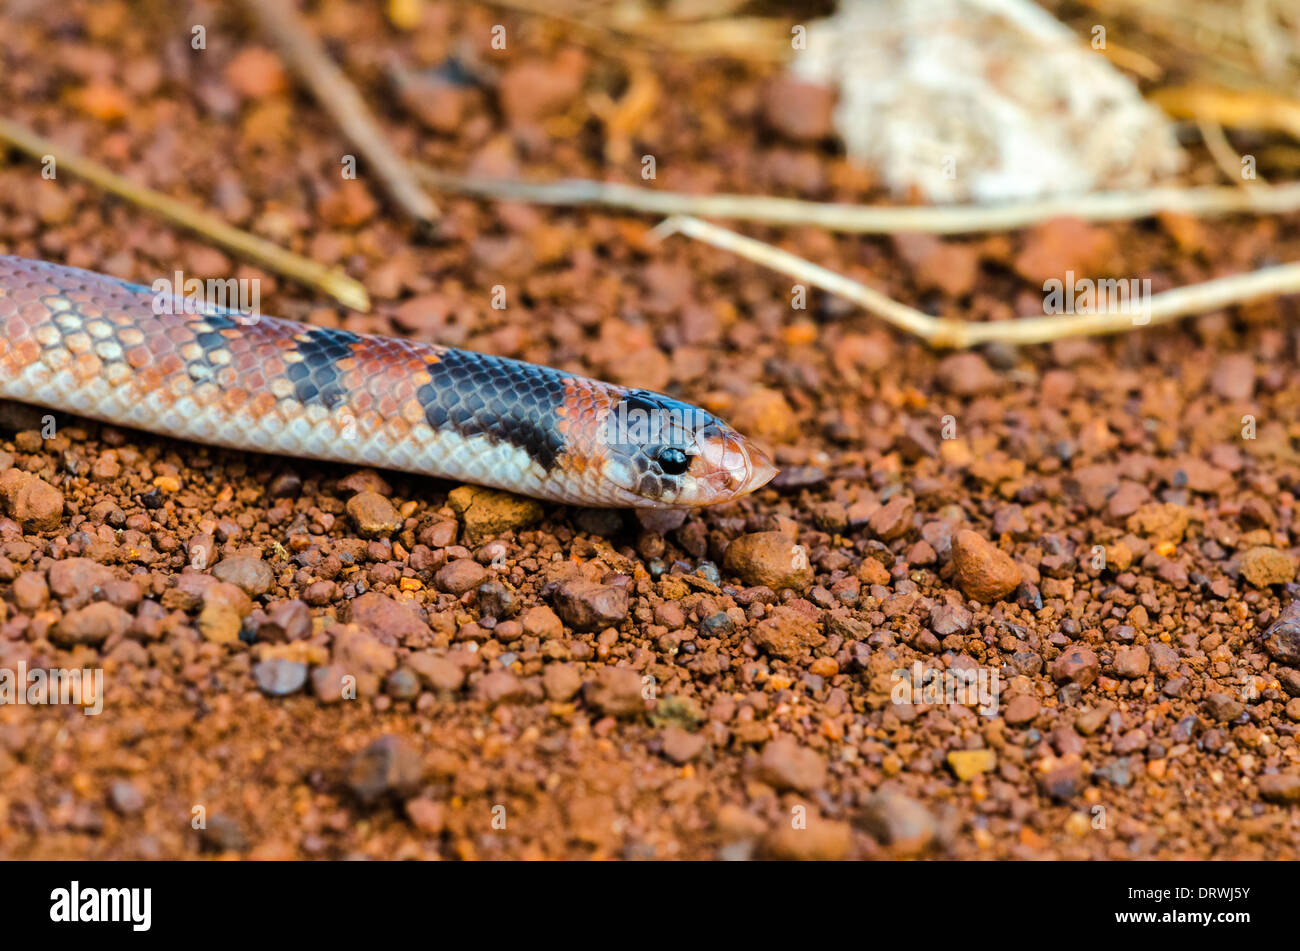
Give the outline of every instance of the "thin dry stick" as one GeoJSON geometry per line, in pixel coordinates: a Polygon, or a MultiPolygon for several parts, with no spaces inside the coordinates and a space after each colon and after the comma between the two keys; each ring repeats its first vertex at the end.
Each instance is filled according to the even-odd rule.
{"type": "Polygon", "coordinates": [[[745,59],[778,62],[789,58],[791,51],[787,23],[771,18],[738,16],[708,17],[686,21],[658,20],[602,15],[599,11],[536,0],[488,0],[489,5],[514,12],[547,18],[577,34],[578,39],[607,48],[611,37],[645,46],[691,55],[728,55],[745,59]]]}
{"type": "Polygon", "coordinates": [[[1252,181],[1244,178],[1241,156],[1235,151],[1229,142],[1222,126],[1210,119],[1202,117],[1195,121],[1203,141],[1212,158],[1228,180],[1234,182],[1243,187],[1252,187],[1257,183],[1265,183],[1257,176],[1252,181]]]}
{"type": "Polygon", "coordinates": [[[361,284],[340,271],[333,270],[228,224],[216,217],[176,199],[130,181],[96,162],[71,151],[10,120],[0,117],[0,140],[40,161],[53,156],[56,171],[66,171],[128,202],[151,211],[176,224],[193,231],[242,258],[255,262],[280,275],[326,293],[348,307],[364,312],[370,309],[369,295],[361,284]]]}
{"type": "Polygon", "coordinates": [[[359,93],[330,58],[322,44],[310,31],[289,0],[245,0],[245,5],[277,45],[282,55],[351,142],[370,164],[389,195],[400,208],[425,226],[441,217],[438,207],[422,189],[371,115],[359,93]]]}
{"type": "Polygon", "coordinates": [[[579,179],[545,183],[459,176],[414,163],[415,174],[436,189],[506,200],[552,205],[607,207],[662,216],[682,215],[815,227],[846,233],[923,233],[950,234],[1017,229],[1056,217],[1068,216],[1095,221],[1123,220],[1147,217],[1165,211],[1204,216],[1244,212],[1279,213],[1300,210],[1300,183],[1245,189],[1235,187],[1167,188],[1067,196],[989,206],[873,206],[730,194],[696,195],[646,189],[627,185],[579,179]]]}
{"type": "Polygon", "coordinates": [[[1180,318],[1260,298],[1300,292],[1300,263],[1286,264],[1191,285],[1154,295],[1139,309],[1110,310],[1096,313],[1027,318],[985,323],[975,323],[934,317],[889,298],[880,292],[795,255],[696,218],[681,216],[668,219],[655,230],[660,237],[679,232],[850,300],[894,326],[917,336],[934,347],[962,349],[993,341],[1024,345],[1074,337],[1111,334],[1170,322],[1180,318]]]}

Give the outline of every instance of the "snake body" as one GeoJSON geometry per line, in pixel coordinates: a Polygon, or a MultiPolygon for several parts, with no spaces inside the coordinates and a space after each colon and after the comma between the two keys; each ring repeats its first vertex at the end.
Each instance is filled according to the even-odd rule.
{"type": "Polygon", "coordinates": [[[10,256],[0,256],[0,396],[119,425],[216,446],[407,471],[584,506],[678,507],[731,501],[765,484],[775,472],[769,461],[734,430],[704,410],[660,394],[617,386],[523,362],[409,340],[308,325],[206,304],[196,309],[180,298],[93,272],[10,256]]]}

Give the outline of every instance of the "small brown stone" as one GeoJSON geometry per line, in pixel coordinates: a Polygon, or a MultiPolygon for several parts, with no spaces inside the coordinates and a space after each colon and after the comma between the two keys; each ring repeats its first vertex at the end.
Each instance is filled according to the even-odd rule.
{"type": "Polygon", "coordinates": [[[198,617],[197,624],[200,632],[205,639],[214,643],[231,644],[238,641],[244,618],[252,612],[252,602],[244,591],[235,585],[223,582],[217,582],[208,586],[202,596],[202,608],[198,617]]]}
{"type": "Polygon", "coordinates": [[[1021,694],[1009,702],[1004,713],[1004,719],[1010,725],[1017,726],[1030,723],[1036,718],[1040,710],[1040,704],[1036,697],[1025,694],[1021,694]]]}
{"type": "Polygon", "coordinates": [[[508,670],[498,669],[485,675],[476,682],[474,689],[479,697],[492,706],[504,703],[514,703],[526,701],[530,695],[523,681],[508,670]]]}
{"type": "Polygon", "coordinates": [[[536,637],[542,640],[550,640],[564,636],[564,627],[560,619],[550,607],[543,605],[537,605],[527,610],[520,619],[525,636],[536,637]]]}
{"type": "Polygon", "coordinates": [[[1261,775],[1258,779],[1257,785],[1261,798],[1271,802],[1288,805],[1300,802],[1300,775],[1293,773],[1272,773],[1261,775]]]}
{"type": "Polygon", "coordinates": [[[424,639],[428,635],[429,627],[420,616],[418,607],[404,600],[399,600],[379,592],[371,591],[361,595],[346,604],[343,616],[352,623],[367,628],[383,641],[390,644],[403,644],[424,639]]]}
{"type": "Polygon", "coordinates": [[[1295,601],[1286,606],[1277,620],[1272,623],[1264,633],[1264,648],[1272,658],[1280,663],[1292,666],[1300,666],[1300,601],[1295,601]]]}
{"type": "Polygon", "coordinates": [[[1137,679],[1146,675],[1150,666],[1150,655],[1144,648],[1136,646],[1123,647],[1116,652],[1114,664],[1116,672],[1119,676],[1125,679],[1137,679]]]}
{"type": "Polygon", "coordinates": [[[557,614],[568,626],[577,631],[597,631],[617,625],[627,617],[629,609],[629,600],[626,588],[602,584],[579,578],[563,582],[553,591],[552,600],[557,614]]]}
{"type": "Polygon", "coordinates": [[[426,835],[435,836],[440,835],[445,826],[445,811],[442,804],[422,797],[406,800],[405,809],[408,818],[417,829],[426,835]]]}
{"type": "Polygon", "coordinates": [[[1294,559],[1287,553],[1271,547],[1259,546],[1247,550],[1241,557],[1240,570],[1243,577],[1253,586],[1262,588],[1277,584],[1282,584],[1295,580],[1297,568],[1294,559]]]}
{"type": "Polygon", "coordinates": [[[534,500],[499,491],[477,486],[462,486],[453,490],[448,497],[448,503],[461,519],[465,530],[466,544],[473,545],[484,539],[493,537],[511,529],[523,527],[540,519],[543,513],[541,505],[534,500]]]}
{"type": "Polygon", "coordinates": [[[477,587],[487,578],[487,570],[475,560],[468,558],[461,558],[448,562],[434,575],[434,582],[439,590],[456,595],[460,595],[477,587]]]}
{"type": "Polygon", "coordinates": [[[1099,662],[1096,654],[1090,649],[1082,645],[1074,644],[1069,646],[1052,662],[1051,673],[1054,680],[1059,683],[1074,683],[1086,687],[1095,681],[1099,673],[1099,662]]]}
{"type": "Polygon", "coordinates": [[[868,526],[874,534],[884,541],[892,541],[905,535],[911,528],[915,507],[912,499],[896,495],[872,514],[868,520],[868,526]]]}
{"type": "Polygon", "coordinates": [[[1159,503],[1153,502],[1142,506],[1127,519],[1127,527],[1129,531],[1146,537],[1156,542],[1164,542],[1177,543],[1181,541],[1190,521],[1190,514],[1185,507],[1169,503],[1159,503]]]}
{"type": "Polygon", "coordinates": [[[1202,705],[1205,712],[1212,720],[1222,723],[1230,723],[1242,715],[1245,709],[1244,705],[1238,700],[1225,693],[1215,692],[1207,695],[1202,705]]]}
{"type": "Polygon", "coordinates": [[[982,774],[991,771],[996,765],[996,753],[989,749],[979,749],[977,750],[964,750],[951,752],[946,756],[949,766],[956,778],[962,781],[969,781],[982,774]]]}
{"type": "Polygon", "coordinates": [[[364,538],[387,538],[401,527],[402,519],[392,503],[385,497],[373,491],[362,491],[353,496],[346,504],[347,515],[358,533],[364,538]]]}
{"type": "Polygon", "coordinates": [[[806,548],[792,542],[789,536],[779,532],[760,532],[739,536],[728,545],[723,561],[723,570],[741,579],[748,586],[765,586],[777,591],[788,588],[799,592],[805,592],[815,579],[806,548]]]}
{"type": "Polygon", "coordinates": [[[1078,756],[1064,756],[1049,765],[1039,776],[1039,785],[1044,793],[1059,802],[1065,802],[1077,795],[1083,784],[1082,764],[1078,756]]]}
{"type": "Polygon", "coordinates": [[[791,737],[781,737],[768,743],[764,749],[759,764],[759,777],[778,791],[793,790],[807,794],[820,788],[826,783],[827,771],[824,759],[815,751],[803,746],[791,737]]]}
{"type": "Polygon", "coordinates": [[[825,637],[821,632],[819,623],[803,612],[787,607],[777,607],[755,626],[752,636],[754,644],[767,653],[786,660],[794,660],[805,650],[825,643],[825,637]]]}
{"type": "Polygon", "coordinates": [[[119,636],[125,632],[132,617],[120,608],[106,602],[96,602],[63,616],[50,631],[50,638],[53,643],[66,647],[81,645],[100,645],[110,637],[119,636]]]}
{"type": "Polygon", "coordinates": [[[804,825],[797,827],[790,822],[781,822],[763,838],[762,850],[765,855],[774,859],[790,861],[839,861],[848,857],[852,846],[852,832],[849,824],[809,815],[804,825]]]}
{"type": "Polygon", "coordinates": [[[1015,591],[1021,580],[1021,570],[1008,555],[973,531],[964,530],[957,533],[952,542],[952,556],[958,583],[966,596],[983,603],[991,603],[1005,597],[1015,591]]]}
{"type": "Polygon", "coordinates": [[[36,476],[18,469],[8,469],[0,475],[0,499],[7,514],[29,531],[41,532],[55,530],[61,523],[64,510],[64,497],[58,489],[36,476]]]}
{"type": "Polygon", "coordinates": [[[457,664],[445,657],[426,651],[420,651],[412,654],[407,658],[406,662],[424,684],[433,690],[451,692],[459,690],[464,683],[465,675],[464,670],[457,664]]]}
{"type": "Polygon", "coordinates": [[[554,702],[563,703],[572,699],[582,687],[581,676],[573,666],[561,663],[551,663],[544,668],[542,677],[544,690],[547,697],[554,702]]]}
{"type": "Polygon", "coordinates": [[[642,691],[641,675],[637,671],[627,667],[607,667],[599,669],[595,681],[587,684],[584,690],[584,700],[602,715],[625,718],[639,716],[645,712],[646,706],[642,691]]]}
{"type": "Polygon", "coordinates": [[[355,679],[357,696],[374,696],[379,694],[382,681],[397,665],[396,653],[366,630],[352,624],[334,628],[333,660],[335,664],[355,679]]]}
{"type": "Polygon", "coordinates": [[[310,610],[304,601],[296,599],[273,602],[267,609],[256,628],[257,637],[259,641],[271,643],[291,642],[304,640],[311,636],[312,628],[312,620],[310,610]]]}
{"type": "Polygon", "coordinates": [[[346,786],[363,805],[373,805],[386,796],[402,799],[408,798],[418,789],[424,774],[423,764],[419,755],[406,740],[396,735],[384,735],[373,741],[350,760],[346,768],[344,781],[346,786]]]}
{"type": "Polygon", "coordinates": [[[704,748],[705,740],[703,736],[689,732],[679,727],[671,726],[664,729],[661,737],[663,754],[670,760],[680,765],[685,764],[697,758],[704,748]]]}
{"type": "Polygon", "coordinates": [[[922,803],[898,791],[883,789],[865,801],[862,820],[870,833],[882,843],[889,846],[900,856],[913,856],[924,852],[934,840],[939,830],[938,822],[922,803]]]}
{"type": "Polygon", "coordinates": [[[240,555],[223,560],[213,567],[212,574],[220,580],[238,586],[250,596],[255,598],[266,594],[274,583],[275,577],[271,566],[256,555],[240,555]]]}
{"type": "Polygon", "coordinates": [[[27,571],[20,574],[14,580],[12,586],[12,595],[14,604],[20,609],[27,612],[33,612],[43,607],[49,601],[50,591],[43,574],[37,571],[27,571]]]}

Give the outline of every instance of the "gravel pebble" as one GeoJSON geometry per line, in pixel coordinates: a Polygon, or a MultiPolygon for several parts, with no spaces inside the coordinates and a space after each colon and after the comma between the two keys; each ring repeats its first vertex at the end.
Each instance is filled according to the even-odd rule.
{"type": "Polygon", "coordinates": [[[561,703],[570,701],[582,687],[582,679],[580,673],[571,665],[559,663],[547,664],[543,671],[543,685],[546,695],[550,700],[561,703]]]}
{"type": "Polygon", "coordinates": [[[360,696],[372,696],[379,693],[382,681],[397,665],[396,652],[365,630],[352,625],[335,629],[333,648],[333,662],[347,674],[355,679],[356,692],[360,696]]]}
{"type": "Polygon", "coordinates": [[[1151,661],[1148,651],[1141,647],[1131,646],[1123,648],[1116,652],[1114,664],[1116,673],[1121,677],[1131,680],[1145,676],[1149,669],[1151,661]]]}
{"type": "Polygon", "coordinates": [[[556,615],[568,626],[577,631],[594,631],[617,625],[629,615],[629,599],[626,589],[610,585],[604,585],[583,579],[573,579],[557,586],[551,595],[556,615]]]}
{"type": "Polygon", "coordinates": [[[804,612],[788,607],[779,607],[772,610],[770,614],[756,625],[751,636],[755,645],[768,654],[787,660],[798,658],[805,650],[823,645],[826,639],[822,633],[816,620],[804,612]]]}
{"type": "Polygon", "coordinates": [[[801,592],[806,591],[812,584],[814,573],[809,563],[807,550],[781,532],[760,532],[739,536],[728,545],[723,561],[723,569],[729,574],[739,578],[748,586],[766,586],[775,591],[789,589],[801,592]]]}
{"type": "MultiPolygon", "coordinates": [[[[1264,631],[1263,644],[1270,657],[1281,663],[1294,666],[1300,666],[1300,601],[1293,601],[1286,606],[1279,617],[1264,631]]],[[[1296,684],[1300,687],[1300,675],[1296,684]]]]}
{"type": "Polygon", "coordinates": [[[455,692],[461,688],[465,679],[465,672],[460,666],[447,658],[425,651],[413,653],[405,661],[425,686],[437,691],[455,692]]]}
{"type": "Polygon", "coordinates": [[[796,828],[790,821],[779,824],[764,837],[762,844],[762,853],[772,859],[788,861],[840,861],[849,857],[852,846],[852,830],[848,823],[810,816],[803,827],[796,828]]]}
{"type": "Polygon", "coordinates": [[[289,696],[302,690],[306,684],[308,675],[308,668],[306,664],[282,658],[271,658],[254,665],[252,671],[255,682],[263,694],[272,697],[289,696]]]}
{"type": "Polygon", "coordinates": [[[1293,773],[1274,773],[1262,775],[1258,778],[1257,785],[1261,797],[1267,801],[1287,805],[1294,804],[1300,801],[1300,775],[1293,773]]]}
{"type": "Polygon", "coordinates": [[[145,797],[131,781],[118,779],[113,781],[110,785],[108,795],[108,804],[113,811],[122,816],[131,816],[139,813],[145,808],[145,797]]]}
{"type": "Polygon", "coordinates": [[[541,505],[535,500],[477,486],[460,486],[448,495],[448,503],[461,519],[468,544],[474,544],[512,529],[518,529],[540,520],[543,512],[541,505]]]}
{"type": "Polygon", "coordinates": [[[1203,704],[1203,708],[1207,716],[1213,720],[1222,723],[1229,723],[1241,716],[1245,709],[1243,704],[1233,697],[1221,692],[1215,692],[1206,696],[1203,704]]]}
{"type": "Polygon", "coordinates": [[[867,799],[863,807],[862,819],[868,831],[882,843],[889,846],[900,856],[913,856],[921,854],[934,842],[939,830],[937,821],[931,812],[921,802],[895,790],[881,790],[867,799]]]}
{"type": "Polygon", "coordinates": [[[421,641],[427,636],[429,628],[419,615],[417,608],[407,602],[398,600],[385,594],[371,591],[348,602],[344,615],[349,622],[366,628],[382,641],[390,645],[421,641]]]}
{"type": "Polygon", "coordinates": [[[625,667],[605,667],[597,671],[595,680],[584,686],[584,701],[601,715],[624,718],[635,717],[645,713],[646,703],[643,696],[641,675],[635,670],[625,667]]]}
{"type": "Polygon", "coordinates": [[[0,502],[8,515],[29,530],[37,532],[51,531],[59,527],[62,521],[65,503],[64,496],[58,489],[36,476],[18,469],[9,469],[0,474],[0,502]]]}
{"type": "Polygon", "coordinates": [[[224,582],[218,582],[207,586],[202,595],[202,607],[197,620],[199,631],[206,640],[222,644],[232,644],[239,640],[244,620],[252,611],[251,599],[238,587],[224,582]]]}
{"type": "Polygon", "coordinates": [[[424,777],[424,765],[417,751],[402,737],[389,734],[375,739],[348,761],[344,775],[344,784],[362,805],[370,806],[387,797],[407,799],[417,791],[424,777]]]}
{"type": "Polygon", "coordinates": [[[528,701],[532,695],[525,682],[508,670],[495,670],[481,677],[475,685],[475,691],[480,698],[491,706],[506,703],[518,703],[528,701]]]}
{"type": "Polygon", "coordinates": [[[131,621],[131,616],[121,609],[106,602],[97,602],[63,616],[50,631],[50,639],[58,645],[68,647],[80,645],[98,645],[113,637],[123,635],[131,621]]]}
{"type": "Polygon", "coordinates": [[[930,629],[939,637],[945,637],[954,634],[964,633],[969,630],[972,622],[972,615],[964,606],[952,604],[942,603],[934,606],[930,611],[929,620],[930,629]]]}
{"type": "Polygon", "coordinates": [[[1271,547],[1261,546],[1249,549],[1242,556],[1240,566],[1241,573],[1251,585],[1262,588],[1293,581],[1296,576],[1296,561],[1288,554],[1271,547]]]}
{"type": "Polygon", "coordinates": [[[1100,669],[1097,655],[1090,649],[1081,645],[1069,645],[1051,664],[1051,674],[1056,683],[1073,683],[1085,687],[1096,681],[1100,669]]]}
{"type": "Polygon", "coordinates": [[[765,746],[759,764],[759,774],[764,781],[779,791],[792,790],[807,794],[821,788],[827,780],[827,768],[824,759],[815,751],[803,746],[791,737],[781,737],[771,741],[765,746]]]}
{"type": "Polygon", "coordinates": [[[991,603],[1001,599],[1012,593],[1021,582],[1020,569],[1008,555],[973,531],[964,530],[957,533],[952,542],[952,556],[958,584],[967,596],[983,603],[991,603]]]}
{"type": "Polygon", "coordinates": [[[982,774],[989,772],[996,767],[996,753],[992,750],[986,749],[974,750],[952,751],[947,756],[947,762],[954,775],[961,781],[969,781],[982,774]]]}
{"type": "Polygon", "coordinates": [[[434,582],[439,590],[456,595],[461,595],[479,586],[488,576],[487,570],[476,561],[470,558],[452,560],[435,573],[434,582]]]}
{"type": "Polygon", "coordinates": [[[673,762],[682,765],[692,761],[698,757],[706,746],[706,740],[702,735],[691,733],[679,727],[667,727],[661,734],[662,749],[665,756],[673,762]]]}
{"type": "Polygon", "coordinates": [[[536,605],[525,612],[520,619],[525,635],[538,638],[544,641],[559,638],[564,635],[564,627],[559,617],[552,608],[545,605],[536,605]]]}
{"type": "Polygon", "coordinates": [[[401,527],[402,521],[393,504],[385,497],[374,491],[361,491],[346,502],[346,512],[357,533],[366,538],[387,538],[401,527]]]}
{"type": "Polygon", "coordinates": [[[275,580],[274,573],[270,565],[257,556],[249,556],[238,556],[223,560],[213,567],[212,574],[220,580],[237,586],[250,596],[255,598],[267,594],[275,580]]]}
{"type": "Polygon", "coordinates": [[[1013,698],[1007,705],[1003,713],[1003,718],[1009,725],[1018,726],[1032,722],[1038,716],[1041,706],[1037,698],[1023,694],[1013,698]]]}

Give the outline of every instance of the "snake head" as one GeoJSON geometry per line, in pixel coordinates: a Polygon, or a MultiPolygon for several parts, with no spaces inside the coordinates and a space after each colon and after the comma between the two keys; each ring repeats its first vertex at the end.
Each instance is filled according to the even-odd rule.
{"type": "Polygon", "coordinates": [[[640,507],[692,507],[729,502],[752,492],[769,482],[778,471],[764,453],[719,419],[696,406],[644,390],[628,391],[609,408],[602,433],[606,454],[605,477],[628,497],[623,503],[640,507]]]}

